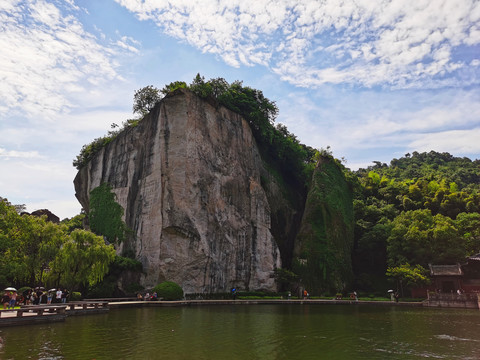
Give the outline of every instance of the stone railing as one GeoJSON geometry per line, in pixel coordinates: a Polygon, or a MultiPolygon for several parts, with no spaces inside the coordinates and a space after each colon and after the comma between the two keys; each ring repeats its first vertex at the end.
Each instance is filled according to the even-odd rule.
{"type": "Polygon", "coordinates": [[[477,293],[466,293],[462,294],[452,293],[435,293],[429,292],[428,295],[428,299],[430,300],[445,301],[475,301],[479,298],[477,293]]]}
{"type": "Polygon", "coordinates": [[[468,308],[480,308],[479,302],[480,304],[479,294],[475,293],[468,293],[462,294],[450,293],[452,294],[444,293],[435,293],[429,292],[427,300],[425,302],[425,306],[436,307],[445,307],[468,308]]]}
{"type": "Polygon", "coordinates": [[[53,313],[61,315],[65,315],[66,305],[64,304],[60,304],[58,305],[49,305],[41,306],[43,305],[22,306],[20,309],[1,310],[0,317],[8,312],[16,312],[16,317],[23,317],[24,313],[34,313],[38,316],[42,316],[45,312],[50,314],[53,313]]]}

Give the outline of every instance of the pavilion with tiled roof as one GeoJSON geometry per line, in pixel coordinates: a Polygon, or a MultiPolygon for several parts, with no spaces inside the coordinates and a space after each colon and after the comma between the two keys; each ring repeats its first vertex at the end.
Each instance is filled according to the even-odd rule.
{"type": "Polygon", "coordinates": [[[431,278],[432,276],[432,281],[436,289],[443,293],[453,293],[462,288],[462,279],[464,274],[461,265],[457,263],[458,264],[452,265],[435,265],[429,264],[430,272],[431,278]]]}

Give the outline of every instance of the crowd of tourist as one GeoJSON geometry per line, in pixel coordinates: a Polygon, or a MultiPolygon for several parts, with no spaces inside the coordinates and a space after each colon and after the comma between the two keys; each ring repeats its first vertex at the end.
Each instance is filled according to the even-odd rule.
{"type": "Polygon", "coordinates": [[[2,299],[3,309],[12,309],[16,306],[21,304],[24,305],[35,305],[57,303],[66,303],[69,296],[69,291],[66,289],[56,288],[46,291],[43,287],[38,287],[24,290],[21,295],[17,295],[17,291],[9,290],[5,290],[2,299]]]}
{"type": "Polygon", "coordinates": [[[146,292],[145,295],[143,295],[140,293],[137,294],[137,300],[150,301],[157,301],[158,299],[157,291],[151,294],[148,292],[146,292]]]}

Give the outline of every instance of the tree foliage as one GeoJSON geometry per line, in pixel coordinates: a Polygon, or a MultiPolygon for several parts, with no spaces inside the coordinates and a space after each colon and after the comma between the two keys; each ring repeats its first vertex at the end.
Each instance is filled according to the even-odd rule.
{"type": "Polygon", "coordinates": [[[141,116],[142,117],[151,111],[158,101],[159,102],[161,99],[161,91],[153,86],[149,85],[134,92],[133,109],[133,113],[141,116]]]}
{"type": "Polygon", "coordinates": [[[46,270],[58,251],[60,246],[66,237],[62,227],[47,221],[45,217],[38,217],[27,215],[22,216],[17,213],[15,209],[6,199],[1,199],[0,204],[0,243],[1,261],[5,280],[9,279],[16,283],[31,284],[35,284],[43,282],[46,270]]]}
{"type": "Polygon", "coordinates": [[[403,291],[405,287],[418,287],[430,284],[430,280],[427,275],[428,273],[426,269],[420,265],[412,266],[407,263],[394,267],[389,267],[386,273],[387,277],[394,279],[397,283],[397,287],[401,289],[403,297],[403,291]]]}
{"type": "Polygon", "coordinates": [[[393,159],[389,165],[376,162],[374,166],[356,171],[359,181],[354,202],[355,212],[355,248],[353,259],[357,276],[364,278],[368,273],[372,278],[386,272],[387,266],[398,266],[404,263],[426,266],[428,263],[449,264],[464,260],[466,256],[480,252],[479,216],[480,202],[480,161],[454,157],[447,153],[432,152],[407,154],[403,158],[393,159]]]}
{"type": "Polygon", "coordinates": [[[0,198],[0,286],[22,285],[35,286],[74,286],[82,282],[92,283],[98,281],[109,265],[112,252],[115,253],[112,246],[107,246],[102,238],[88,231],[78,229],[80,219],[65,220],[63,224],[57,224],[47,221],[45,216],[39,217],[28,215],[19,215],[11,204],[6,199],[0,198]]]}
{"type": "Polygon", "coordinates": [[[102,237],[85,230],[76,229],[71,233],[69,238],[62,246],[52,263],[52,270],[49,275],[51,280],[64,285],[71,289],[75,289],[80,285],[93,285],[102,280],[109,269],[109,264],[113,262],[115,257],[115,250],[113,245],[106,245],[102,237]]]}
{"type": "Polygon", "coordinates": [[[281,288],[286,289],[291,289],[295,283],[299,281],[299,276],[295,273],[287,269],[281,268],[277,268],[274,272],[275,279],[277,283],[281,288]]]}
{"type": "Polygon", "coordinates": [[[430,263],[443,264],[452,264],[463,261],[467,254],[464,240],[462,236],[458,231],[454,220],[441,214],[433,215],[428,209],[403,212],[391,222],[393,226],[389,237],[387,243],[388,262],[390,266],[395,266],[406,262],[426,266],[430,263]]]}
{"type": "Polygon", "coordinates": [[[165,87],[161,89],[160,92],[165,96],[174,91],[178,89],[184,88],[183,89],[187,88],[187,84],[185,82],[181,81],[174,81],[176,82],[171,82],[171,83],[164,86],[165,87]]]}
{"type": "Polygon", "coordinates": [[[158,299],[159,298],[161,298],[168,301],[181,300],[183,297],[183,291],[181,287],[176,283],[171,281],[165,281],[160,284],[154,287],[152,291],[157,292],[158,299]]]}
{"type": "Polygon", "coordinates": [[[345,290],[346,285],[350,283],[352,278],[352,272],[351,255],[353,243],[353,216],[352,193],[344,176],[341,166],[331,158],[322,158],[319,162],[313,176],[306,203],[300,230],[295,240],[296,253],[298,257],[293,267],[294,271],[300,275],[303,284],[307,286],[311,293],[317,295],[330,291],[334,293],[345,290]]]}

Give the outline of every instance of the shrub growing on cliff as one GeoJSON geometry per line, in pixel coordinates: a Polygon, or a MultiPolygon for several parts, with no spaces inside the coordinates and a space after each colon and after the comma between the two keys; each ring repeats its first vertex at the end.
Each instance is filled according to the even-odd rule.
{"type": "Polygon", "coordinates": [[[111,243],[121,243],[125,238],[128,229],[122,218],[124,210],[116,201],[116,196],[111,187],[107,182],[90,191],[90,208],[88,216],[91,229],[98,235],[102,235],[111,243]]]}
{"type": "Polygon", "coordinates": [[[161,299],[171,301],[176,300],[181,300],[183,297],[183,291],[181,287],[177,284],[174,282],[169,281],[165,281],[158,285],[153,288],[153,292],[157,292],[158,298],[163,298],[161,299]]]}
{"type": "Polygon", "coordinates": [[[102,136],[104,137],[97,138],[90,143],[83,146],[76,158],[73,162],[73,166],[80,169],[88,163],[92,159],[95,154],[109,143],[114,139],[114,137],[108,136],[102,136]]]}

